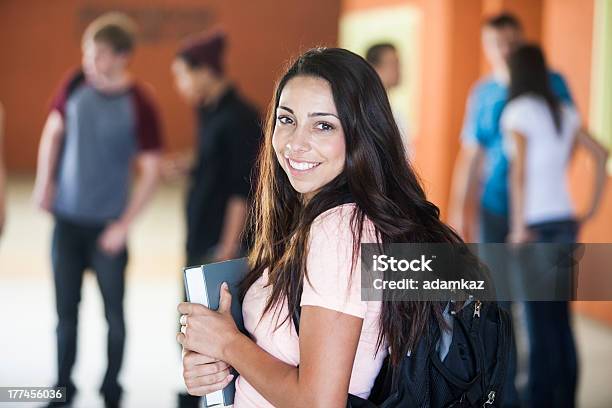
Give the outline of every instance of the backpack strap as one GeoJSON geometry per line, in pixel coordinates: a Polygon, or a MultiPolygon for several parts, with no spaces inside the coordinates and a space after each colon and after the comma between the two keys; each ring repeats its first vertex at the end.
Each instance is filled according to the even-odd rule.
{"type": "Polygon", "coordinates": [[[489,380],[490,388],[495,389],[499,395],[499,390],[503,390],[503,386],[507,373],[508,357],[510,353],[510,348],[514,340],[513,335],[510,317],[507,311],[503,309],[497,304],[494,307],[499,323],[497,337],[498,335],[498,346],[496,356],[497,360],[499,363],[496,367],[489,380]]]}

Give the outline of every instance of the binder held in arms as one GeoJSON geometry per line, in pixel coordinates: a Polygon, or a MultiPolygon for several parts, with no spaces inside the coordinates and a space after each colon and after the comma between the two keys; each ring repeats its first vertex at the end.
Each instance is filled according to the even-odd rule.
{"type": "MultiPolygon", "coordinates": [[[[191,266],[184,268],[184,280],[187,300],[192,303],[199,303],[213,310],[218,310],[222,282],[227,282],[232,297],[231,312],[237,326],[241,331],[245,332],[243,321],[241,305],[239,301],[239,284],[248,272],[248,266],[246,258],[232,260],[198,266],[191,266]]],[[[201,398],[201,408],[213,407],[220,408],[232,406],[234,398],[235,388],[235,377],[230,384],[223,389],[209,394],[201,398]]]]}

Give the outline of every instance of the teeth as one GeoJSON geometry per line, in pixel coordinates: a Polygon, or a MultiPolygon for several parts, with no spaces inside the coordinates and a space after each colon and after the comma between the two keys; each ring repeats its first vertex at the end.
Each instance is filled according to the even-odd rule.
{"type": "Polygon", "coordinates": [[[319,163],[297,162],[290,159],[288,159],[289,163],[291,167],[297,170],[308,170],[313,168],[319,165],[321,163],[319,163]]]}

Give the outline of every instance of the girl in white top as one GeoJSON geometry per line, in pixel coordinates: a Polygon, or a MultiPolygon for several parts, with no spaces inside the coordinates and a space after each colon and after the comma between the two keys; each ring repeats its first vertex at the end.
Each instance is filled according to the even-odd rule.
{"type": "MultiPolygon", "coordinates": [[[[510,182],[511,212],[509,241],[514,243],[543,242],[566,244],[575,242],[579,225],[595,213],[600,201],[604,183],[607,152],[585,132],[581,131],[579,115],[573,106],[561,104],[551,91],[548,84],[548,70],[541,50],[538,46],[525,45],[513,52],[509,59],[511,81],[509,100],[501,119],[510,165],[510,182]],[[583,146],[595,161],[597,170],[589,209],[584,216],[577,215],[571,200],[566,181],[566,174],[570,158],[578,146],[583,146]]],[[[529,370],[526,399],[528,407],[551,406],[573,407],[575,403],[577,378],[577,355],[570,324],[570,314],[567,301],[525,302],[525,312],[529,342],[529,370]]],[[[561,274],[557,278],[563,280],[568,278],[561,274]]]]}
{"type": "Polygon", "coordinates": [[[542,223],[574,220],[580,223],[592,217],[596,211],[603,191],[607,151],[585,132],[581,130],[581,123],[577,110],[571,105],[561,103],[554,95],[548,85],[546,65],[541,50],[536,46],[527,45],[522,47],[513,54],[510,60],[511,80],[509,101],[502,115],[501,122],[505,137],[504,141],[510,164],[511,229],[509,242],[527,242],[533,237],[528,228],[542,223]],[[594,158],[596,165],[596,175],[589,210],[582,216],[577,215],[568,190],[566,174],[570,158],[578,146],[584,147],[594,158]]]}
{"type": "MultiPolygon", "coordinates": [[[[576,109],[570,104],[557,105],[559,125],[558,129],[545,97],[535,93],[529,93],[517,97],[508,103],[502,117],[502,125],[508,136],[506,147],[513,163],[517,164],[520,159],[524,171],[522,225],[531,225],[556,220],[574,219],[575,212],[564,175],[580,126],[580,120],[576,109]]],[[[518,192],[514,188],[513,197],[518,192]]]]}

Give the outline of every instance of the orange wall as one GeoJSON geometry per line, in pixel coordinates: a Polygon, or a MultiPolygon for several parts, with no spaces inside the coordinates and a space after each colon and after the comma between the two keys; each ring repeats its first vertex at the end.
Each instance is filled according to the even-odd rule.
{"type": "Polygon", "coordinates": [[[263,110],[271,98],[274,82],[287,58],[306,48],[316,45],[336,45],[340,1],[312,0],[282,6],[275,0],[242,1],[237,8],[235,2],[207,0],[91,0],[87,1],[67,0],[58,1],[38,0],[1,0],[0,5],[0,48],[4,54],[0,66],[0,98],[6,110],[6,123],[5,158],[10,171],[34,171],[39,137],[46,115],[49,98],[68,69],[80,63],[80,38],[83,27],[98,13],[116,8],[135,16],[145,37],[145,41],[136,53],[132,65],[133,71],[139,79],[151,84],[160,106],[169,148],[175,150],[191,146],[193,138],[193,121],[191,109],[180,100],[173,88],[169,68],[179,40],[188,32],[197,32],[215,23],[221,23],[229,33],[228,72],[247,96],[263,110]]]}

